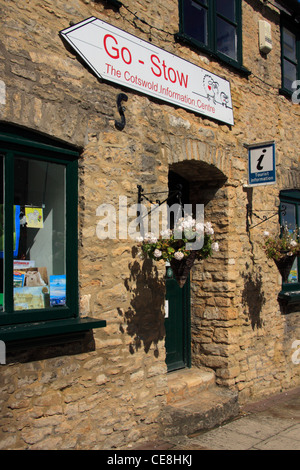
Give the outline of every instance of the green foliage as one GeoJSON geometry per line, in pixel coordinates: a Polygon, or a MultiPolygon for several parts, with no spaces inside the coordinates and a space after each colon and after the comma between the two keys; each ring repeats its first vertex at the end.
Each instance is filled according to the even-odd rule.
{"type": "Polygon", "coordinates": [[[268,258],[271,259],[278,260],[287,255],[291,256],[295,254],[298,255],[300,254],[300,240],[299,229],[291,230],[286,226],[283,226],[280,233],[274,236],[270,236],[268,232],[264,232],[264,242],[262,246],[268,258]]]}
{"type": "Polygon", "coordinates": [[[218,243],[213,241],[214,230],[209,222],[205,224],[196,224],[196,221],[190,217],[186,219],[180,219],[179,223],[174,230],[169,230],[165,231],[157,238],[152,234],[147,234],[142,241],[141,239],[143,253],[150,258],[158,261],[160,260],[169,261],[174,258],[180,261],[181,260],[188,257],[191,253],[191,249],[187,249],[187,245],[193,243],[197,240],[203,240],[203,244],[200,249],[194,250],[197,252],[196,259],[205,259],[213,255],[213,251],[218,251],[219,249],[218,243]]]}

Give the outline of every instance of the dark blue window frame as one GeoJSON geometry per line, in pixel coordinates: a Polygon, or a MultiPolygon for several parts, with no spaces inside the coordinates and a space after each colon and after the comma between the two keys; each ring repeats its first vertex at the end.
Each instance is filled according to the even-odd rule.
{"type": "MultiPolygon", "coordinates": [[[[280,192],[280,208],[279,221],[281,226],[287,221],[286,210],[287,206],[294,208],[294,219],[291,228],[300,227],[300,190],[284,190],[280,192]]],[[[294,305],[298,310],[300,305],[300,256],[296,260],[297,265],[298,275],[298,282],[282,283],[282,289],[278,297],[286,306],[294,305]]]]}
{"type": "Polygon", "coordinates": [[[282,14],[281,19],[281,67],[282,77],[281,84],[280,93],[288,97],[292,97],[293,92],[294,94],[295,89],[287,86],[288,70],[289,66],[295,69],[296,74],[295,79],[300,81],[300,36],[299,23],[297,24],[290,19],[286,15],[282,14]],[[288,52],[285,47],[285,37],[287,32],[295,37],[295,41],[294,56],[292,57],[288,52]]]}

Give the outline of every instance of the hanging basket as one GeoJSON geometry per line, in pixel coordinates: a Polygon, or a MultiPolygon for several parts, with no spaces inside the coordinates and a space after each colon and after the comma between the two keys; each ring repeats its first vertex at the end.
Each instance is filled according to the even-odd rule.
{"type": "Polygon", "coordinates": [[[189,273],[194,263],[197,256],[197,250],[193,250],[189,256],[179,261],[174,258],[170,261],[170,264],[173,271],[174,276],[180,288],[182,288],[184,285],[189,275],[189,273]]]}
{"type": "Polygon", "coordinates": [[[290,273],[292,266],[297,255],[293,255],[289,256],[285,254],[278,260],[273,259],[282,277],[283,282],[285,283],[288,281],[288,277],[290,273]]]}

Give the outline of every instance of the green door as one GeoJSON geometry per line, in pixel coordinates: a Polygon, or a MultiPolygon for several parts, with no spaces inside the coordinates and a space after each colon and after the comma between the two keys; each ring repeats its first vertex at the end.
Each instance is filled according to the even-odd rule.
{"type": "Polygon", "coordinates": [[[167,266],[166,271],[166,313],[165,324],[166,336],[165,340],[166,354],[166,360],[168,371],[189,367],[191,362],[190,341],[190,283],[188,278],[185,284],[182,288],[179,287],[177,282],[173,276],[173,272],[171,268],[167,266]]]}

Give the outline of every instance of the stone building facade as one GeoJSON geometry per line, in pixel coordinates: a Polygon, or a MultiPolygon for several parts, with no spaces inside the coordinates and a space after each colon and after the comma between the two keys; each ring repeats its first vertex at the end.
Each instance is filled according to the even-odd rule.
{"type": "Polygon", "coordinates": [[[40,335],[21,332],[14,338],[6,324],[0,329],[6,348],[6,361],[0,367],[1,396],[0,449],[97,449],[126,448],[159,436],[170,392],[171,372],[167,372],[165,338],[165,263],[141,259],[136,243],[129,238],[98,239],[97,229],[101,217],[99,206],[108,203],[120,210],[120,199],[132,205],[137,203],[137,186],[141,184],[146,193],[168,191],[171,173],[188,183],[189,201],[205,205],[205,218],[212,222],[220,250],[207,260],[196,263],[191,272],[188,293],[189,303],[188,359],[176,373],[177,388],[188,370],[194,376],[212,372],[217,387],[237,394],[240,403],[298,386],[300,382],[300,364],[293,358],[300,336],[300,319],[296,285],[293,305],[279,302],[278,295],[282,290],[282,280],[273,261],[267,259],[261,246],[263,230],[275,231],[279,225],[278,211],[281,191],[300,192],[299,149],[299,94],[282,93],[282,16],[295,23],[299,34],[299,7],[296,2],[241,1],[242,62],[239,67],[178,37],[180,18],[179,2],[87,0],[27,0],[20,2],[0,0],[1,18],[0,63],[0,135],[20,135],[32,142],[42,142],[78,153],[78,250],[71,255],[78,258],[79,318],[94,319],[94,324],[72,333],[66,329],[40,335]],[[105,80],[101,81],[75,50],[63,41],[59,32],[90,17],[95,17],[171,54],[186,60],[230,82],[234,121],[231,125],[105,80]],[[275,141],[276,155],[276,182],[271,185],[248,186],[248,145],[275,141]],[[271,25],[272,49],[268,54],[259,50],[259,20],[271,25]],[[114,123],[120,120],[116,97],[123,92],[129,98],[122,102],[126,123],[121,131],[114,123]]]}

